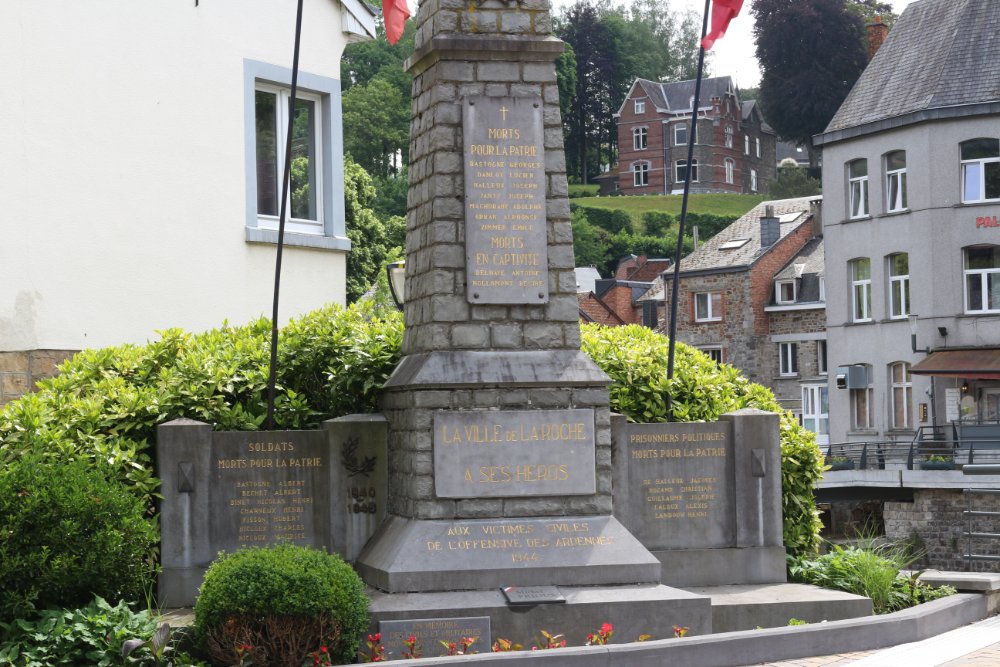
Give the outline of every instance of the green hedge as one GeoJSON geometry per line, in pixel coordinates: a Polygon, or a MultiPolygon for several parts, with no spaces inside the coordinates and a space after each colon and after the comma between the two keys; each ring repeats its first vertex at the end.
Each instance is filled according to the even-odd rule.
{"type": "MultiPolygon", "coordinates": [[[[32,452],[58,460],[108,460],[143,498],[156,491],[149,450],[157,424],[179,417],[200,419],[219,429],[256,430],[264,421],[269,332],[266,319],[240,327],[224,327],[197,335],[171,330],[146,346],[124,346],[83,352],[61,365],[59,377],[44,382],[39,390],[7,405],[0,414],[0,464],[32,452]]],[[[584,326],[584,348],[615,381],[611,389],[612,407],[636,420],[666,421],[665,397],[669,390],[674,397],[672,418],[682,421],[713,419],[724,412],[748,406],[782,413],[781,428],[786,548],[793,554],[809,554],[817,547],[819,522],[811,491],[820,474],[823,460],[811,434],[782,411],[769,390],[747,380],[730,366],[717,367],[700,352],[678,345],[676,376],[668,386],[665,377],[667,339],[639,326],[608,329],[584,326]]],[[[329,307],[307,314],[285,327],[280,338],[277,421],[280,428],[308,428],[334,416],[376,410],[381,387],[399,360],[403,320],[398,312],[380,312],[369,306],[353,306],[345,310],[329,307]]]]}
{"type": "Polygon", "coordinates": [[[8,622],[47,607],[78,607],[90,602],[94,595],[115,599],[140,600],[152,588],[153,566],[149,554],[159,539],[155,527],[145,517],[145,505],[117,481],[107,477],[105,467],[84,462],[49,463],[36,456],[27,456],[7,464],[0,473],[0,622],[8,622]]]}

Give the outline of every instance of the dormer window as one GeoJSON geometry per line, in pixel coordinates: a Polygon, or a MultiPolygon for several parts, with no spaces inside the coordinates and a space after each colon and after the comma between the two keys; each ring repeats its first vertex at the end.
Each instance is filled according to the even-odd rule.
{"type": "Polygon", "coordinates": [[[796,285],[795,280],[779,280],[775,282],[775,300],[778,305],[783,305],[794,304],[796,300],[796,285]]]}

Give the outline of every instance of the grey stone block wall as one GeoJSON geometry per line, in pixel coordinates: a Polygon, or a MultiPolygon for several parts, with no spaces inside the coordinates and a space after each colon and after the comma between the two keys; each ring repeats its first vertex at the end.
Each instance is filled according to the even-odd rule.
{"type": "Polygon", "coordinates": [[[462,0],[429,0],[421,3],[416,19],[415,53],[407,64],[414,76],[411,130],[406,260],[407,279],[403,354],[456,349],[580,349],[571,225],[559,103],[554,60],[562,50],[562,42],[552,37],[547,0],[525,0],[508,6],[498,0],[470,4],[462,0]],[[463,160],[462,99],[482,95],[493,97],[537,97],[543,99],[549,298],[548,304],[503,306],[467,303],[466,294],[465,220],[463,160]]]}
{"type": "Polygon", "coordinates": [[[608,393],[588,387],[553,388],[549,387],[485,387],[457,389],[416,389],[411,387],[404,390],[387,392],[384,398],[382,412],[392,426],[389,437],[389,514],[420,519],[485,518],[589,515],[610,515],[612,507],[610,414],[608,393]],[[542,409],[565,408],[593,408],[595,412],[597,491],[594,495],[537,497],[461,499],[436,498],[434,494],[433,431],[434,414],[440,410],[512,410],[527,407],[542,409]]]}
{"type": "MultiPolygon", "coordinates": [[[[921,489],[914,491],[914,502],[885,502],[883,513],[887,538],[903,540],[917,537],[927,553],[925,566],[937,569],[955,571],[994,572],[1000,571],[1000,562],[974,561],[967,568],[963,555],[967,546],[963,534],[969,525],[962,512],[967,509],[967,497],[961,489],[921,489]]],[[[974,532],[1000,533],[1000,522],[997,517],[975,517],[971,525],[974,532]]],[[[977,539],[972,542],[973,553],[996,556],[1000,556],[1000,540],[977,539]]],[[[1000,511],[1000,497],[976,496],[974,510],[1000,511]]]]}

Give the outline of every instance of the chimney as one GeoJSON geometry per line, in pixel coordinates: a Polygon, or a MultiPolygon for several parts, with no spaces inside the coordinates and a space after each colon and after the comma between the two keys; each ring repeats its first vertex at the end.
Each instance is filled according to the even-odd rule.
{"type": "Polygon", "coordinates": [[[813,237],[821,237],[824,235],[822,217],[822,199],[818,199],[810,202],[810,215],[812,216],[813,224],[813,237]]]}
{"type": "Polygon", "coordinates": [[[779,219],[774,215],[772,206],[769,205],[765,207],[765,215],[760,218],[760,245],[762,249],[769,248],[777,242],[780,236],[780,228],[779,219]]]}
{"type": "Polygon", "coordinates": [[[868,57],[870,61],[881,46],[889,32],[889,27],[882,22],[881,16],[876,16],[873,22],[866,25],[868,40],[868,57]]]}

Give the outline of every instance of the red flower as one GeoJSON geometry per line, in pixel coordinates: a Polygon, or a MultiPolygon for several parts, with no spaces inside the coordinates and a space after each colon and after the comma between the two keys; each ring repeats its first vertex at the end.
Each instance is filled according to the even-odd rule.
{"type": "Polygon", "coordinates": [[[320,652],[326,654],[324,653],[328,653],[328,647],[326,646],[321,646],[320,648],[320,652]]]}
{"type": "Polygon", "coordinates": [[[601,627],[600,633],[607,634],[613,632],[613,626],[609,623],[604,623],[601,627]]]}

